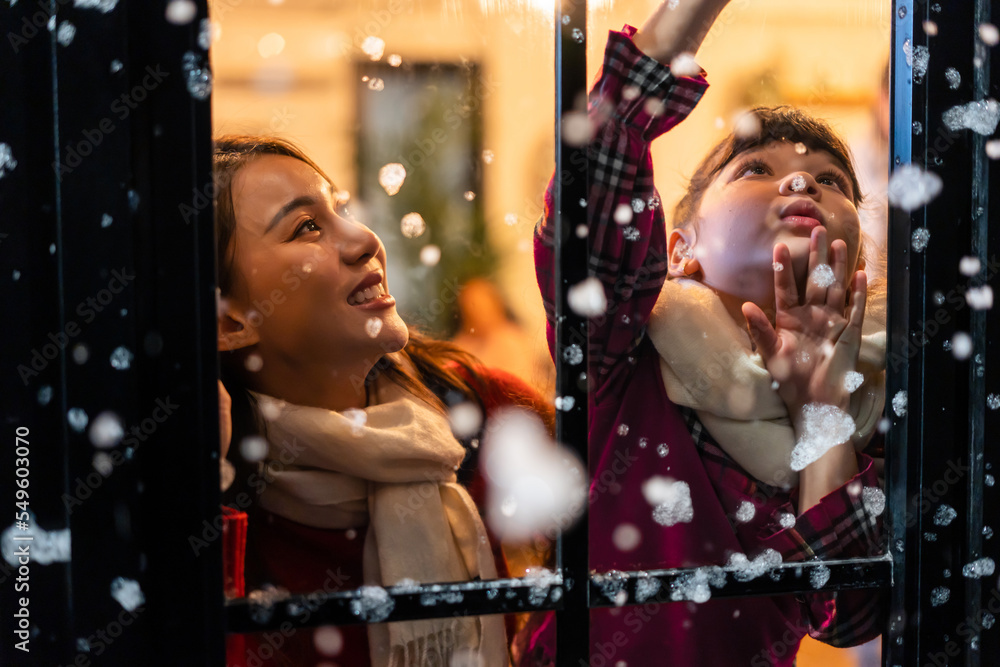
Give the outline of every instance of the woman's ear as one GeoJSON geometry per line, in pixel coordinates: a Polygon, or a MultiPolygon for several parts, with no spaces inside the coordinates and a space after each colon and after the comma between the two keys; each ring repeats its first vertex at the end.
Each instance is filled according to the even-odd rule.
{"type": "Polygon", "coordinates": [[[693,248],[696,238],[696,232],[691,229],[673,229],[670,233],[668,240],[668,254],[669,258],[668,269],[668,275],[673,278],[690,277],[700,272],[700,265],[693,253],[693,248]]]}
{"type": "Polygon", "coordinates": [[[224,298],[220,303],[217,321],[218,333],[218,351],[231,351],[243,348],[258,343],[260,339],[259,332],[254,322],[256,318],[258,325],[260,316],[254,311],[250,311],[253,315],[247,313],[236,306],[224,298]]]}

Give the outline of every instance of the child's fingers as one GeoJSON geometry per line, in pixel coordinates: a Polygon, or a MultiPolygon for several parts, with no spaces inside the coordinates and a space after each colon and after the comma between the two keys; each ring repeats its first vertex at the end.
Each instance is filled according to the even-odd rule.
{"type": "Polygon", "coordinates": [[[799,299],[798,290],[794,278],[794,272],[792,268],[790,252],[786,244],[780,243],[774,246],[772,255],[775,268],[774,272],[775,306],[777,310],[787,310],[799,305],[799,299]]]}
{"type": "Polygon", "coordinates": [[[780,346],[777,334],[764,313],[757,305],[751,302],[745,302],[742,307],[742,311],[747,321],[749,333],[758,351],[766,362],[775,355],[780,346]]]}
{"type": "Polygon", "coordinates": [[[805,303],[820,304],[825,302],[827,294],[827,287],[822,287],[816,281],[817,276],[815,272],[818,266],[827,264],[828,258],[827,233],[822,225],[813,229],[810,239],[810,249],[808,263],[808,275],[806,283],[805,303]]]}
{"type": "Polygon", "coordinates": [[[826,306],[841,314],[845,308],[847,260],[847,251],[845,242],[839,239],[832,242],[830,250],[830,265],[833,271],[834,283],[827,289],[826,306]]]}
{"type": "Polygon", "coordinates": [[[840,339],[848,344],[859,345],[861,340],[867,297],[867,277],[865,271],[856,271],[853,277],[850,303],[848,309],[848,325],[840,339]]]}

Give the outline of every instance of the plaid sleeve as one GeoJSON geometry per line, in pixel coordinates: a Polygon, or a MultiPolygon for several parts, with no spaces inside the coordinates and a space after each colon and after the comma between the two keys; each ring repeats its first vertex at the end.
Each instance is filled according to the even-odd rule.
{"type": "MultiPolygon", "coordinates": [[[[628,26],[621,32],[610,32],[601,72],[589,98],[589,115],[595,135],[588,148],[591,177],[587,202],[589,252],[588,273],[601,281],[609,304],[605,315],[590,319],[590,366],[606,373],[637,346],[667,272],[665,216],[654,186],[649,143],[682,121],[691,112],[707,87],[704,77],[674,77],[669,68],[643,54],[630,40],[636,29],[628,26]]],[[[546,191],[545,214],[535,231],[536,274],[545,305],[550,352],[554,345],[554,221],[553,180],[546,191]]]]}
{"type": "MultiPolygon", "coordinates": [[[[859,474],[797,518],[794,527],[779,530],[764,540],[764,545],[779,550],[785,562],[821,559],[841,559],[878,556],[883,551],[881,515],[885,507],[885,497],[880,487],[872,458],[859,453],[859,474]]],[[[810,620],[810,634],[813,638],[836,647],[846,647],[861,644],[879,635],[882,630],[887,601],[883,590],[846,590],[820,593],[802,597],[803,611],[810,620]]]]}

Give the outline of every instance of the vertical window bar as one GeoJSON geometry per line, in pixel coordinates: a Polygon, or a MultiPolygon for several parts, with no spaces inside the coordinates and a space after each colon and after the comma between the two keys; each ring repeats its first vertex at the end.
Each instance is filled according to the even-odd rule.
{"type": "MultiPolygon", "coordinates": [[[[586,225],[588,181],[588,165],[586,147],[568,145],[563,137],[562,120],[567,111],[586,109],[586,60],[587,0],[565,0],[556,12],[555,33],[555,102],[556,152],[554,200],[555,212],[555,348],[557,408],[556,425],[557,439],[574,449],[583,461],[588,461],[588,378],[581,375],[580,368],[589,369],[589,365],[573,366],[565,363],[563,351],[575,344],[588,355],[587,320],[574,313],[567,303],[568,289],[587,277],[587,238],[576,233],[579,226],[586,225]]],[[[585,512],[573,527],[563,533],[557,545],[557,561],[562,568],[567,587],[564,610],[557,612],[557,653],[559,664],[574,665],[589,664],[589,585],[588,518],[585,512]]]]}
{"type": "MultiPolygon", "coordinates": [[[[919,448],[912,450],[907,446],[910,434],[909,421],[895,419],[886,437],[886,492],[891,518],[887,525],[888,546],[893,562],[893,584],[890,594],[890,608],[887,628],[882,636],[884,664],[903,664],[906,642],[916,639],[916,627],[908,624],[907,603],[917,592],[916,569],[911,561],[907,547],[919,541],[918,527],[908,521],[909,491],[919,487],[920,465],[919,448]]],[[[887,341],[886,416],[892,418],[891,398],[909,387],[908,324],[910,317],[910,216],[900,209],[890,208],[887,235],[887,290],[889,295],[900,295],[887,303],[887,341]]],[[[928,133],[913,136],[912,125],[917,117],[925,119],[921,109],[915,108],[911,71],[905,52],[913,42],[915,8],[912,0],[896,0],[893,4],[891,18],[893,22],[891,52],[891,101],[892,107],[889,169],[910,161],[914,142],[922,144],[928,133]]]]}
{"type": "MultiPolygon", "coordinates": [[[[972,309],[970,313],[970,333],[973,343],[973,362],[969,366],[968,441],[969,479],[967,488],[968,528],[966,532],[966,552],[971,563],[985,557],[983,529],[985,516],[983,500],[985,496],[985,413],[987,346],[987,310],[972,309]]],[[[989,166],[985,148],[986,138],[980,133],[970,133],[972,171],[971,188],[971,251],[967,254],[978,259],[981,264],[978,273],[969,280],[970,287],[980,288],[987,284],[988,250],[989,166]]],[[[991,97],[989,85],[991,71],[988,48],[981,42],[977,27],[990,22],[990,0],[976,0],[973,25],[968,26],[974,48],[972,75],[972,100],[985,100],[991,97]]],[[[980,610],[983,606],[983,578],[965,578],[965,610],[980,610]]],[[[970,643],[965,667],[978,667],[983,664],[979,640],[970,643]]]]}

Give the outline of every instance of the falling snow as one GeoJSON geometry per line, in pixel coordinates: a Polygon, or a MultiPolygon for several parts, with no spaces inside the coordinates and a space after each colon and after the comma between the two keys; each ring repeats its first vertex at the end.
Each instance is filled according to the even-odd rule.
{"type": "Polygon", "coordinates": [[[422,264],[429,267],[436,266],[440,261],[442,254],[440,247],[433,244],[428,244],[421,249],[420,254],[420,260],[422,264]]]}
{"type": "Polygon", "coordinates": [[[945,72],[945,77],[950,89],[954,90],[960,87],[962,78],[960,73],[955,67],[948,67],[945,72]]]}
{"type": "Polygon", "coordinates": [[[569,288],[567,296],[568,305],[573,312],[583,317],[594,317],[604,314],[607,308],[607,301],[603,285],[597,277],[589,277],[569,288]]]}
{"type": "Polygon", "coordinates": [[[813,588],[820,588],[828,582],[831,573],[828,567],[820,564],[819,566],[813,567],[810,572],[810,582],[813,588]]]}
{"type": "Polygon", "coordinates": [[[905,416],[907,411],[907,394],[906,390],[899,390],[893,397],[891,404],[895,414],[900,417],[905,416]]]}
{"type": "Polygon", "coordinates": [[[689,484],[683,481],[677,481],[661,476],[654,476],[642,483],[642,493],[647,502],[654,506],[653,513],[653,518],[658,524],[669,527],[679,523],[691,523],[694,515],[689,484]]]}
{"type": "Polygon", "coordinates": [[[973,342],[971,336],[964,332],[958,332],[951,338],[951,350],[954,357],[959,360],[963,360],[967,359],[971,356],[973,349],[973,342]]]}
{"type": "Polygon", "coordinates": [[[0,534],[0,550],[5,561],[12,566],[18,567],[18,548],[23,546],[26,542],[30,545],[31,564],[47,565],[56,562],[69,562],[71,555],[71,542],[69,529],[47,531],[39,525],[34,514],[29,511],[28,528],[24,530],[16,528],[16,524],[12,524],[0,534]],[[20,540],[14,540],[15,537],[23,538],[30,537],[30,541],[20,540]]]}
{"type": "Polygon", "coordinates": [[[800,175],[796,175],[793,179],[790,185],[790,187],[793,192],[802,192],[806,190],[807,186],[805,178],[800,175]]]}
{"type": "Polygon", "coordinates": [[[875,487],[865,487],[862,492],[863,503],[867,511],[870,515],[877,516],[881,515],[884,511],[886,506],[886,497],[882,489],[875,487]]]}
{"type": "Polygon", "coordinates": [[[167,5],[165,15],[167,21],[175,25],[185,25],[191,22],[197,16],[197,5],[191,0],[170,0],[167,5]]]}
{"type": "Polygon", "coordinates": [[[193,98],[200,101],[207,100],[212,91],[213,81],[212,74],[207,65],[202,65],[198,56],[189,50],[184,55],[182,61],[182,68],[187,89],[193,98]]]}
{"type": "Polygon", "coordinates": [[[946,504],[942,504],[936,511],[933,520],[934,524],[938,526],[947,526],[957,517],[957,513],[955,509],[946,504]]]}
{"type": "Polygon", "coordinates": [[[1000,103],[992,99],[982,101],[975,101],[962,105],[958,105],[944,112],[942,119],[948,129],[954,132],[964,129],[969,129],[979,134],[989,136],[995,131],[1000,120],[1000,103]]]}
{"type": "Polygon", "coordinates": [[[104,13],[108,13],[114,9],[118,4],[118,0],[74,0],[74,7],[84,9],[96,9],[104,13]]]}
{"type": "Polygon", "coordinates": [[[979,287],[970,288],[966,293],[966,301],[973,310],[987,310],[992,308],[993,304],[993,295],[992,288],[988,285],[983,285],[979,287]]]}
{"type": "Polygon", "coordinates": [[[80,408],[70,408],[67,413],[67,419],[71,427],[77,432],[83,432],[89,422],[89,418],[86,412],[80,408]]]}
{"type": "Polygon", "coordinates": [[[845,374],[844,381],[844,387],[847,392],[852,393],[856,391],[864,383],[864,375],[856,371],[850,371],[845,374]]]}
{"type": "Polygon", "coordinates": [[[376,338],[381,330],[383,325],[383,323],[381,319],[377,317],[372,317],[367,320],[365,326],[366,334],[371,338],[376,338]]]}
{"type": "Polygon", "coordinates": [[[697,568],[693,573],[685,573],[673,581],[671,585],[671,601],[689,600],[698,603],[703,603],[711,599],[711,593],[710,586],[719,588],[725,585],[725,572],[717,566],[697,568]]]}
{"type": "Polygon", "coordinates": [[[911,237],[911,246],[915,252],[923,252],[926,248],[928,244],[930,236],[930,232],[927,228],[921,227],[913,230],[911,237]]]}
{"type": "Polygon", "coordinates": [[[756,509],[753,503],[749,501],[742,501],[736,511],[734,516],[738,522],[745,523],[750,522],[753,518],[756,512],[756,509]]]}
{"type": "Polygon", "coordinates": [[[914,82],[919,84],[925,75],[929,64],[929,49],[925,46],[917,46],[912,53],[912,63],[914,82]]]}
{"type": "Polygon", "coordinates": [[[693,54],[689,52],[682,52],[673,58],[670,64],[670,69],[673,75],[679,77],[696,77],[701,73],[702,69],[697,63],[693,54]]]}
{"type": "Polygon", "coordinates": [[[110,365],[117,370],[126,370],[130,368],[133,357],[133,353],[123,346],[118,346],[112,353],[110,357],[110,365]]]}
{"type": "Polygon", "coordinates": [[[624,523],[617,526],[612,534],[612,542],[619,551],[626,552],[632,551],[640,545],[642,536],[640,531],[634,524],[624,523]]]}
{"type": "Polygon", "coordinates": [[[950,598],[950,590],[946,587],[937,587],[932,590],[930,599],[932,606],[936,607],[945,604],[950,598]]]}
{"type": "Polygon", "coordinates": [[[660,590],[662,585],[659,579],[650,576],[645,572],[640,572],[636,581],[635,590],[635,601],[638,603],[643,603],[657,594],[660,590]]]}
{"type": "Polygon", "coordinates": [[[516,541],[530,539],[532,535],[563,530],[578,516],[586,501],[585,467],[571,450],[552,441],[544,425],[535,414],[508,408],[492,415],[487,423],[482,448],[482,463],[488,481],[486,516],[488,523],[495,533],[504,538],[516,541]],[[515,512],[504,512],[504,504],[509,498],[515,505],[515,512]]]}
{"type": "Polygon", "coordinates": [[[72,42],[76,34],[76,27],[68,21],[63,21],[59,26],[57,33],[57,41],[63,46],[69,46],[72,42]]]}
{"type": "Polygon", "coordinates": [[[971,578],[981,578],[987,576],[991,576],[995,570],[995,563],[993,559],[988,557],[984,557],[969,563],[964,566],[962,572],[964,577],[971,578]]]}
{"type": "Polygon", "coordinates": [[[802,433],[791,454],[791,469],[798,471],[820,458],[832,447],[848,441],[857,429],[851,415],[836,407],[817,403],[810,403],[802,409],[802,433]]]}
{"type": "Polygon", "coordinates": [[[5,143],[0,143],[0,178],[3,178],[6,174],[10,172],[17,166],[17,162],[13,157],[11,147],[5,143]]]}
{"type": "Polygon", "coordinates": [[[617,602],[621,593],[624,593],[627,581],[626,577],[622,572],[615,570],[611,570],[602,574],[597,574],[592,577],[592,581],[597,585],[602,594],[612,602],[617,602]]]}
{"type": "Polygon", "coordinates": [[[421,236],[426,230],[426,223],[421,215],[415,212],[410,212],[403,216],[400,223],[401,233],[407,238],[415,238],[421,236]]]}
{"type": "Polygon", "coordinates": [[[746,555],[741,553],[732,553],[724,569],[732,572],[735,579],[741,582],[747,582],[762,576],[783,563],[780,553],[769,547],[752,560],[748,559],[746,555]]]}
{"type": "Polygon", "coordinates": [[[108,411],[104,411],[97,415],[91,424],[89,431],[89,436],[92,444],[96,447],[104,449],[115,446],[124,437],[124,430],[120,419],[114,412],[108,411]]]}
{"type": "Polygon", "coordinates": [[[483,423],[483,413],[480,407],[472,401],[464,401],[449,408],[448,416],[452,432],[458,438],[463,439],[472,437],[479,433],[483,423]]]}
{"type": "Polygon", "coordinates": [[[379,183],[390,197],[398,193],[404,182],[407,174],[403,165],[399,163],[389,163],[380,168],[378,175],[378,179],[379,183]]]}
{"type": "Polygon", "coordinates": [[[978,274],[981,268],[981,263],[978,258],[971,256],[965,256],[960,260],[959,267],[960,273],[967,276],[974,276],[978,274]]]}
{"type": "Polygon", "coordinates": [[[127,611],[133,611],[145,603],[145,598],[138,582],[128,578],[122,577],[118,577],[112,581],[110,589],[111,596],[127,611]]]}
{"type": "Polygon", "coordinates": [[[933,172],[926,171],[916,165],[910,164],[904,164],[894,171],[889,182],[889,200],[890,204],[906,211],[912,211],[917,209],[933,200],[942,190],[942,179],[933,172]]]}
{"type": "Polygon", "coordinates": [[[814,269],[810,277],[813,283],[822,288],[827,288],[831,286],[835,283],[835,276],[832,268],[826,264],[819,264],[814,269]]]}
{"type": "Polygon", "coordinates": [[[562,357],[565,362],[571,365],[578,365],[582,362],[584,357],[582,349],[579,345],[574,343],[566,347],[563,351],[562,357]]]}
{"type": "Polygon", "coordinates": [[[368,36],[363,41],[360,48],[372,61],[377,61],[382,58],[385,48],[385,44],[384,40],[376,36],[368,36]]]}
{"type": "Polygon", "coordinates": [[[995,25],[988,23],[984,23],[979,26],[978,31],[980,38],[985,45],[992,46],[996,46],[1000,40],[1000,31],[995,25]]]}
{"type": "Polygon", "coordinates": [[[366,585],[360,587],[357,591],[358,598],[351,600],[351,610],[354,615],[369,623],[377,623],[386,619],[394,607],[394,603],[385,589],[379,586],[366,585]]]}
{"type": "Polygon", "coordinates": [[[1000,409],[1000,395],[994,393],[988,395],[986,399],[986,403],[988,408],[992,410],[1000,409]]]}
{"type": "Polygon", "coordinates": [[[246,461],[253,462],[263,461],[268,453],[269,446],[267,440],[259,436],[249,436],[242,439],[239,446],[239,451],[241,455],[246,461]]]}

